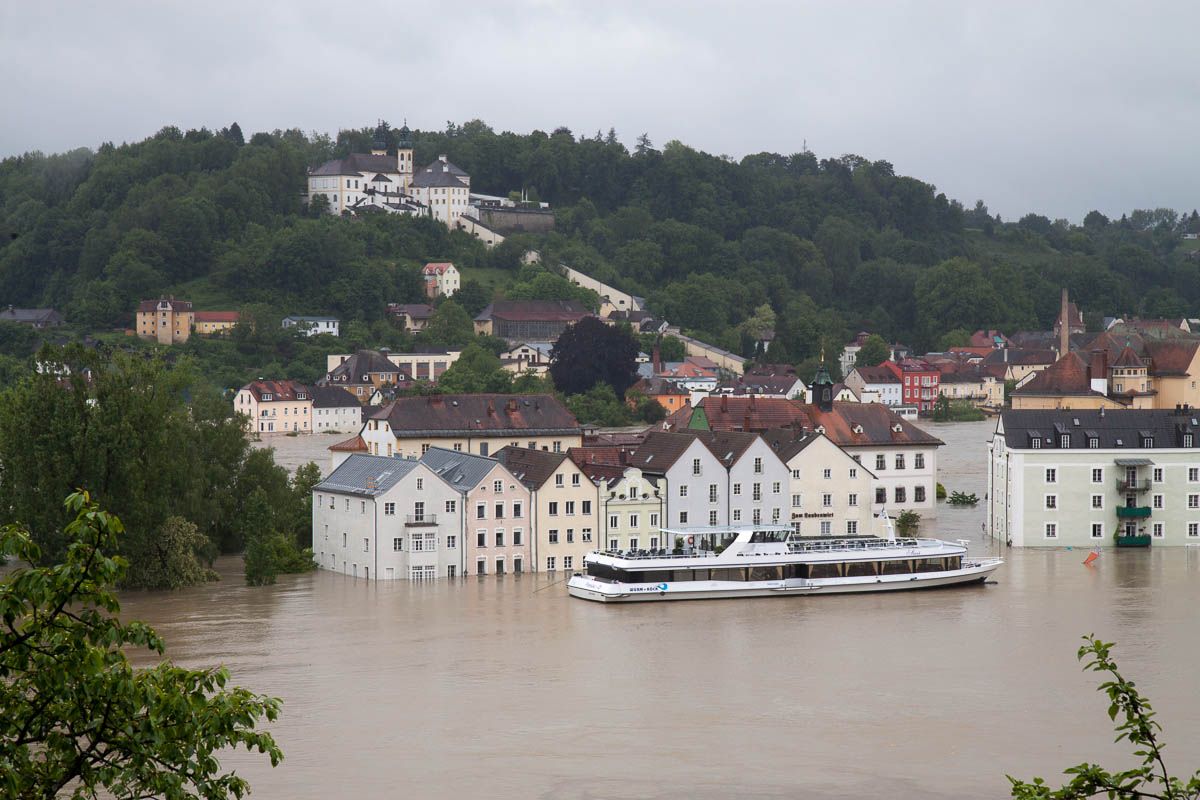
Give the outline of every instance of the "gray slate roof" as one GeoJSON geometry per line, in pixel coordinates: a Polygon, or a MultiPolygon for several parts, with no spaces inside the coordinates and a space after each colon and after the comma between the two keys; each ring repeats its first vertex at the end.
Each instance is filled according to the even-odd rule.
{"type": "Polygon", "coordinates": [[[311,386],[310,390],[314,408],[349,408],[362,407],[354,395],[339,386],[311,386]]]}
{"type": "Polygon", "coordinates": [[[443,448],[431,447],[421,456],[420,461],[453,487],[460,492],[466,492],[475,487],[499,463],[496,459],[443,448]]]}
{"type": "Polygon", "coordinates": [[[386,492],[417,466],[417,461],[393,457],[386,457],[361,454],[352,454],[313,490],[370,497],[376,497],[386,492]]]}
{"type": "Polygon", "coordinates": [[[422,170],[413,176],[410,186],[415,187],[440,187],[467,188],[466,184],[461,180],[448,172],[437,169],[429,171],[422,170]]]}
{"type": "Polygon", "coordinates": [[[1061,449],[1061,436],[1070,435],[1069,449],[1089,449],[1088,438],[1096,438],[1100,449],[1144,450],[1143,439],[1153,438],[1152,449],[1179,448],[1183,446],[1183,433],[1193,434],[1193,446],[1200,450],[1200,409],[1190,408],[1185,410],[1162,409],[1052,410],[1012,410],[1003,412],[1001,416],[1006,445],[1013,449],[1029,450],[1033,438],[1041,438],[1043,449],[1061,449]]]}

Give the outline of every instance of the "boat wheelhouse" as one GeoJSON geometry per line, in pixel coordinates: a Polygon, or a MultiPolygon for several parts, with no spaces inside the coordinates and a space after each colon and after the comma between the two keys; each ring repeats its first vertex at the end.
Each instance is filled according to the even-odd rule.
{"type": "Polygon", "coordinates": [[[612,602],[891,591],[981,582],[1003,563],[999,558],[968,558],[966,543],[926,538],[896,537],[885,517],[890,536],[803,537],[786,524],[739,527],[663,529],[664,541],[675,543],[673,549],[595,552],[586,555],[583,573],[575,573],[568,582],[568,593],[574,597],[603,602],[612,602]]]}

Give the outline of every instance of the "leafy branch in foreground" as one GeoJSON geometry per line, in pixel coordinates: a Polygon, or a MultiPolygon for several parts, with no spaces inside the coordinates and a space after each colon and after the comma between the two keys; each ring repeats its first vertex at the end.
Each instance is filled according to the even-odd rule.
{"type": "MultiPolygon", "coordinates": [[[[274,767],[283,757],[270,734],[254,730],[259,720],[276,720],[281,701],[239,688],[225,688],[229,675],[223,668],[190,670],[163,661],[151,669],[134,669],[123,650],[127,646],[143,647],[162,657],[165,643],[150,627],[138,622],[123,623],[117,618],[119,604],[111,588],[121,580],[127,565],[123,558],[109,556],[124,528],[118,518],[100,509],[86,492],[76,492],[65,501],[75,518],[64,530],[69,544],[63,564],[14,570],[0,586],[0,796],[16,798],[95,797],[223,800],[242,797],[250,790],[247,781],[231,772],[223,773],[216,755],[222,749],[241,746],[267,754],[274,767]]],[[[42,555],[26,531],[11,525],[0,528],[0,553],[36,565],[42,555]]]]}
{"type": "Polygon", "coordinates": [[[1149,798],[1160,800],[1189,800],[1200,797],[1200,769],[1186,782],[1168,773],[1163,757],[1164,745],[1160,738],[1162,730],[1147,699],[1136,690],[1134,682],[1126,679],[1111,656],[1112,645],[1088,634],[1076,655],[1080,661],[1088,660],[1083,669],[1108,674],[1109,678],[1098,687],[1109,699],[1108,715],[1115,723],[1120,715],[1122,721],[1115,726],[1116,742],[1127,741],[1135,747],[1134,754],[1141,758],[1141,765],[1132,769],[1113,773],[1096,764],[1084,763],[1068,769],[1063,773],[1074,777],[1061,788],[1053,791],[1041,777],[1028,783],[1007,776],[1012,784],[1012,797],[1024,800],[1071,800],[1101,796],[1126,800],[1149,798]]]}

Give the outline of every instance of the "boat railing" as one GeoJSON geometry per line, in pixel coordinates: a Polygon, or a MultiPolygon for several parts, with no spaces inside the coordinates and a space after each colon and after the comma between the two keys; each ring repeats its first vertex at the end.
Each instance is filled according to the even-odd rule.
{"type": "Polygon", "coordinates": [[[926,538],[900,538],[892,539],[870,538],[858,538],[854,539],[842,539],[791,541],[787,542],[789,551],[796,553],[841,551],[858,551],[892,549],[935,548],[945,544],[941,540],[926,538]]]}
{"type": "Polygon", "coordinates": [[[709,558],[716,557],[717,553],[713,551],[686,549],[679,553],[668,549],[622,550],[617,550],[597,550],[592,552],[597,554],[633,560],[693,558],[709,558]]]}

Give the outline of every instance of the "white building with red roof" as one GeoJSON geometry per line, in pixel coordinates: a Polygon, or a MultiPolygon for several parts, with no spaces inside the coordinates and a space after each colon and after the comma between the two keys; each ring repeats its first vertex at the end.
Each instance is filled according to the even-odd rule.
{"type": "Polygon", "coordinates": [[[432,262],[424,265],[422,272],[425,283],[426,296],[431,299],[441,296],[451,296],[460,288],[460,274],[452,262],[432,262]]]}

